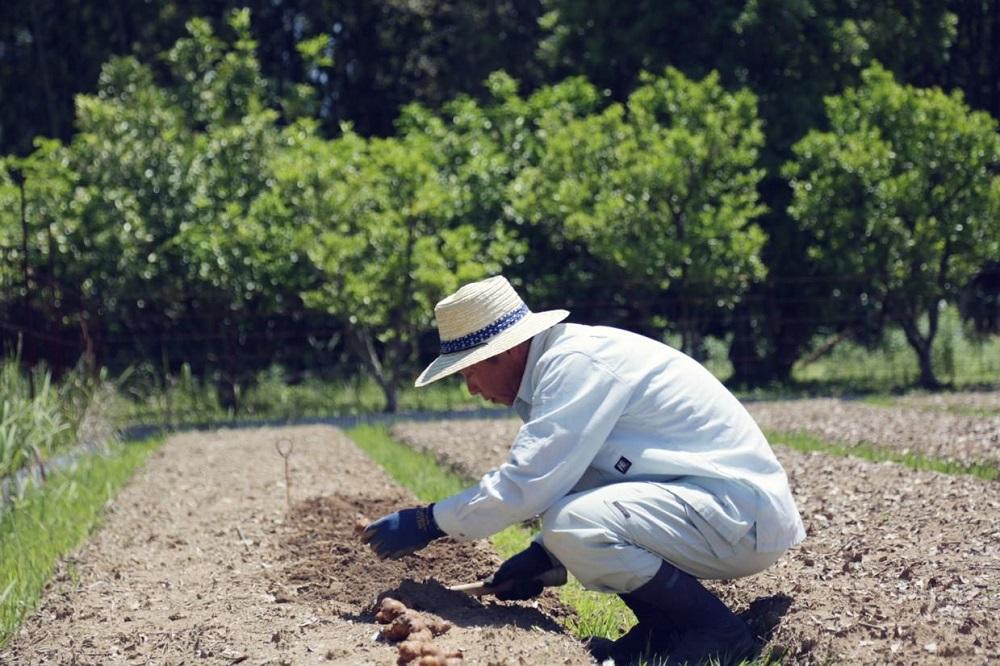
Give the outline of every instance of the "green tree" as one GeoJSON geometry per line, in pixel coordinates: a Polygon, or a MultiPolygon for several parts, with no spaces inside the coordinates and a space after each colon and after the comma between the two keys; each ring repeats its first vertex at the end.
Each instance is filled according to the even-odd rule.
{"type": "Polygon", "coordinates": [[[520,94],[518,81],[504,72],[494,72],[486,83],[490,96],[482,104],[469,96],[461,96],[449,102],[438,113],[419,105],[408,106],[400,118],[400,130],[404,135],[417,134],[428,137],[436,148],[428,155],[442,176],[454,185],[456,193],[456,214],[491,238],[498,227],[521,240],[520,245],[525,251],[513,256],[505,274],[521,289],[528,301],[541,308],[547,305],[573,307],[575,302],[607,301],[607,296],[599,293],[614,288],[608,282],[597,279],[598,262],[589,254],[583,244],[569,239],[559,230],[529,223],[510,202],[509,188],[522,170],[537,165],[543,151],[547,129],[595,113],[605,102],[605,96],[579,76],[539,88],[526,97],[520,94]],[[566,285],[571,282],[575,288],[567,292],[566,285]]]}
{"type": "MultiPolygon", "coordinates": [[[[769,238],[761,254],[768,269],[767,279],[753,287],[736,309],[728,325],[733,334],[730,351],[735,383],[755,385],[788,378],[795,361],[822,325],[836,316],[821,295],[829,290],[828,279],[806,256],[807,237],[786,211],[791,194],[779,168],[791,157],[791,146],[812,128],[823,126],[823,98],[857,82],[860,71],[874,59],[882,59],[907,81],[928,84],[944,74],[955,59],[955,18],[944,0],[928,2],[864,2],[860,0],[773,0],[690,2],[615,2],[611,0],[543,0],[545,37],[540,48],[540,58],[560,76],[583,74],[615,99],[624,101],[636,85],[641,71],[660,71],[667,66],[676,67],[690,77],[699,78],[716,69],[726,88],[749,88],[757,97],[766,138],[760,154],[760,166],[767,171],[759,186],[761,201],[769,210],[756,220],[769,238]]],[[[990,33],[980,22],[970,27],[976,35],[990,33]]]]}
{"type": "Polygon", "coordinates": [[[611,267],[619,284],[626,284],[634,295],[644,294],[648,301],[643,315],[667,320],[682,333],[684,350],[697,354],[709,320],[719,309],[730,310],[750,284],[765,274],[759,255],[765,237],[752,220],[762,212],[755,187],[764,173],[754,165],[763,139],[754,96],[748,92],[726,93],[715,74],[694,82],[672,68],[660,76],[643,75],[642,85],[631,94],[626,105],[612,104],[597,114],[544,126],[544,149],[537,166],[523,169],[511,187],[512,207],[526,219],[584,243],[590,252],[611,267]]]}
{"type": "MultiPolygon", "coordinates": [[[[88,344],[112,356],[99,359],[112,365],[151,360],[168,372],[185,357],[201,372],[215,374],[232,407],[240,384],[251,380],[260,364],[281,355],[281,350],[267,350],[269,332],[275,318],[302,316],[299,292],[316,278],[301,251],[294,220],[285,225],[268,218],[266,200],[279,147],[278,113],[266,106],[266,85],[259,72],[247,12],[231,14],[228,39],[219,38],[205,21],[191,20],[188,33],[163,58],[169,68],[168,84],[157,83],[153,69],[130,57],[111,59],[102,70],[97,93],[77,97],[77,133],[67,147],[50,140],[21,162],[28,177],[35,284],[45,286],[31,295],[51,328],[79,328],[88,344]],[[176,341],[182,335],[201,344],[185,345],[176,341]]],[[[0,208],[13,211],[16,200],[10,186],[0,186],[0,208]]],[[[5,225],[17,217],[5,215],[0,233],[5,238],[21,230],[5,225]]]]}
{"type": "Polygon", "coordinates": [[[329,146],[301,130],[296,140],[304,143],[312,153],[327,164],[320,181],[299,180],[294,166],[280,173],[281,186],[300,191],[291,198],[302,205],[299,213],[311,228],[304,250],[325,276],[320,285],[303,293],[307,304],[339,317],[347,326],[357,357],[368,366],[385,394],[387,412],[397,410],[397,389],[404,378],[410,375],[418,337],[431,327],[434,304],[461,284],[495,273],[519,251],[500,227],[490,237],[457,216],[462,193],[440,174],[428,157],[436,148],[427,135],[414,134],[402,139],[364,139],[349,129],[329,146]]]}
{"type": "Polygon", "coordinates": [[[64,202],[71,199],[76,175],[65,147],[55,140],[38,138],[35,152],[24,158],[0,158],[0,318],[9,324],[0,333],[6,352],[21,348],[20,359],[29,366],[43,359],[69,365],[75,363],[78,355],[74,350],[60,343],[58,333],[74,310],[63,280],[65,270],[60,260],[68,251],[67,231],[73,224],[63,219],[64,202]],[[24,228],[22,228],[21,190],[11,177],[10,169],[17,170],[24,180],[24,228]]]}
{"type": "Polygon", "coordinates": [[[826,100],[830,131],[813,131],[794,146],[795,159],[783,168],[795,194],[789,211],[811,234],[810,256],[830,273],[843,276],[858,285],[856,298],[876,304],[887,318],[900,326],[919,359],[921,385],[932,388],[938,384],[931,362],[931,350],[937,330],[940,305],[955,300],[959,291],[987,260],[1000,254],[1000,144],[996,121],[986,113],[970,111],[960,93],[947,94],[938,89],[921,89],[899,84],[887,70],[875,64],[862,74],[863,84],[826,100]]]}

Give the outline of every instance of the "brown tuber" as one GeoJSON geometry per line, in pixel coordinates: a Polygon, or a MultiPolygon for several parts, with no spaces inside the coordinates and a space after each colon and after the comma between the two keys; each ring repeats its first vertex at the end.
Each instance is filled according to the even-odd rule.
{"type": "Polygon", "coordinates": [[[444,657],[444,651],[438,646],[430,641],[406,641],[400,644],[398,652],[400,661],[409,661],[424,656],[429,656],[444,657]]]}
{"type": "Polygon", "coordinates": [[[431,619],[390,597],[386,597],[381,600],[375,620],[385,625],[382,630],[383,638],[392,641],[399,641],[397,663],[401,666],[414,664],[428,666],[460,666],[463,656],[460,650],[447,653],[431,639],[448,631],[452,626],[449,622],[438,619],[431,619]]]}
{"type": "Polygon", "coordinates": [[[447,660],[442,656],[437,656],[427,655],[422,657],[416,662],[418,666],[447,666],[447,660]]]}
{"type": "Polygon", "coordinates": [[[393,622],[384,628],[383,627],[382,633],[385,638],[391,641],[399,641],[408,638],[411,632],[409,625],[407,623],[400,621],[400,618],[396,618],[393,622]]]}
{"type": "Polygon", "coordinates": [[[383,629],[383,635],[390,640],[395,641],[404,639],[410,637],[416,640],[423,638],[430,639],[432,635],[424,620],[417,612],[407,609],[405,612],[393,619],[389,626],[383,629]]]}
{"type": "Polygon", "coordinates": [[[407,607],[399,601],[389,597],[385,597],[382,601],[378,612],[375,617],[378,622],[383,624],[387,624],[391,622],[397,617],[407,611],[407,607]]]}
{"type": "Polygon", "coordinates": [[[416,662],[417,666],[460,666],[463,662],[460,652],[457,656],[449,655],[429,655],[421,656],[416,662]]]}
{"type": "Polygon", "coordinates": [[[450,622],[443,620],[438,620],[434,619],[429,621],[427,625],[431,632],[435,637],[443,634],[450,630],[452,626],[450,622]]]}
{"type": "Polygon", "coordinates": [[[428,642],[432,640],[433,636],[429,629],[425,627],[415,631],[412,631],[408,637],[411,640],[420,641],[424,641],[428,642]]]}

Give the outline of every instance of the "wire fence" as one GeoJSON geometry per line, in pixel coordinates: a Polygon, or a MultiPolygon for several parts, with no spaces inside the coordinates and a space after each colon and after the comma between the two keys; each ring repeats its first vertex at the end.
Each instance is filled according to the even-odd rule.
{"type": "MultiPolygon", "coordinates": [[[[169,289],[160,283],[117,285],[105,292],[67,281],[48,242],[30,244],[27,236],[24,243],[0,245],[0,352],[15,353],[28,365],[43,361],[58,373],[83,361],[119,372],[140,364],[166,377],[177,374],[185,363],[201,376],[232,385],[252,383],[261,372],[278,365],[290,383],[317,377],[341,378],[363,372],[360,360],[352,354],[349,327],[338,317],[305,309],[296,292],[244,298],[187,284],[173,277],[169,289]]],[[[882,385],[906,385],[917,376],[916,362],[900,332],[887,327],[872,285],[860,279],[811,274],[770,277],[730,304],[721,299],[711,283],[688,283],[686,288],[660,292],[643,282],[582,285],[578,290],[549,289],[541,299],[560,302],[529,303],[536,308],[566,307],[576,323],[617,325],[669,341],[707,364],[721,378],[788,377],[820,381],[825,377],[841,384],[871,385],[874,369],[882,385]],[[876,357],[887,361],[879,368],[869,362],[876,357]]],[[[996,337],[978,340],[951,310],[936,341],[936,361],[950,381],[965,384],[1000,383],[996,337]]],[[[436,354],[438,341],[431,325],[414,341],[418,352],[411,364],[418,367],[436,354]]],[[[539,289],[531,280],[524,280],[527,292],[539,289]]]]}
{"type": "MultiPolygon", "coordinates": [[[[255,325],[252,318],[219,324],[215,330],[198,330],[193,322],[182,322],[178,329],[120,331],[103,337],[80,335],[73,337],[68,330],[53,332],[28,326],[18,320],[0,320],[0,339],[9,354],[19,351],[25,363],[46,362],[57,370],[73,367],[82,358],[110,368],[116,373],[142,366],[145,372],[168,378],[177,375],[186,363],[199,377],[246,384],[273,368],[287,383],[296,384],[313,378],[345,379],[365,373],[361,357],[354,354],[342,328],[334,326],[313,326],[278,320],[274,327],[255,325]]],[[[876,375],[881,384],[898,387],[914,382],[918,373],[916,356],[900,330],[891,329],[868,345],[858,344],[835,323],[825,320],[825,332],[817,333],[795,359],[793,378],[822,381],[824,377],[841,384],[869,385],[876,375]]],[[[1000,384],[1000,337],[980,339],[970,335],[953,310],[947,312],[936,338],[934,360],[945,381],[962,384],[1000,384]]],[[[696,356],[724,381],[731,377],[742,358],[732,350],[735,334],[731,328],[705,336],[696,356]]],[[[419,355],[410,362],[416,369],[436,355],[436,335],[429,331],[419,355]]],[[[595,315],[598,308],[575,310],[569,321],[596,324],[620,324],[595,315]]],[[[733,317],[729,321],[730,326],[753,330],[762,323],[756,316],[733,317]]],[[[815,321],[803,316],[784,321],[785,326],[815,327],[815,321]]],[[[682,347],[680,335],[662,335],[669,344],[682,347]]]]}

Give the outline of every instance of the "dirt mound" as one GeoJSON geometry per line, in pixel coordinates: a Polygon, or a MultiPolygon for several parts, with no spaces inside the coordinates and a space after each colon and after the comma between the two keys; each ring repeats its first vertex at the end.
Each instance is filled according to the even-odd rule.
{"type": "Polygon", "coordinates": [[[964,413],[972,415],[1000,415],[1000,390],[993,391],[965,391],[945,393],[913,393],[901,396],[895,399],[895,403],[901,406],[929,410],[945,411],[955,413],[964,413]]]}
{"type": "Polygon", "coordinates": [[[770,646],[793,656],[796,662],[893,663],[937,663],[957,660],[969,664],[988,664],[1000,657],[1000,528],[996,484],[967,477],[913,471],[892,463],[874,464],[861,460],[792,452],[778,448],[778,454],[792,482],[807,529],[807,539],[771,569],[751,578],[711,584],[732,607],[741,608],[766,595],[786,595],[793,601],[770,639],[770,646]]]}
{"type": "Polygon", "coordinates": [[[552,591],[547,591],[533,607],[495,602],[489,597],[478,600],[464,593],[446,589],[450,585],[481,580],[494,572],[501,560],[484,542],[458,542],[446,538],[435,541],[425,549],[397,560],[378,560],[354,533],[354,525],[359,516],[367,521],[413,503],[400,491],[395,497],[350,496],[336,495],[310,499],[297,505],[289,518],[292,534],[283,542],[286,549],[282,571],[289,585],[300,598],[321,601],[335,600],[359,609],[362,617],[373,619],[377,602],[387,596],[398,599],[411,608],[431,612],[459,626],[510,625],[528,628],[536,626],[552,631],[561,630],[553,618],[567,615],[569,611],[552,591]]]}
{"type": "Polygon", "coordinates": [[[476,479],[488,470],[505,462],[511,444],[522,422],[514,418],[488,418],[429,422],[403,422],[390,428],[391,436],[417,450],[432,456],[443,466],[466,478],[476,479]]]}
{"type": "Polygon", "coordinates": [[[498,558],[473,544],[460,544],[447,540],[439,540],[424,550],[397,560],[380,560],[374,557],[369,547],[361,543],[353,531],[356,518],[362,516],[370,520],[407,505],[405,497],[401,493],[396,499],[352,498],[338,495],[311,499],[298,505],[289,518],[294,534],[286,541],[288,565],[284,573],[300,594],[320,600],[334,599],[361,608],[371,606],[376,599],[386,591],[386,581],[396,581],[408,578],[420,579],[432,577],[447,584],[477,580],[490,574],[498,558]]]}
{"type": "MultiPolygon", "coordinates": [[[[763,429],[787,432],[803,432],[824,440],[847,445],[870,444],[907,454],[911,453],[956,462],[964,465],[981,464],[1000,465],[1000,414],[971,415],[905,407],[885,407],[838,399],[802,400],[750,402],[746,406],[763,429]]],[[[957,409],[958,399],[954,398],[950,405],[957,409]]],[[[980,396],[969,401],[986,399],[980,396]]]]}

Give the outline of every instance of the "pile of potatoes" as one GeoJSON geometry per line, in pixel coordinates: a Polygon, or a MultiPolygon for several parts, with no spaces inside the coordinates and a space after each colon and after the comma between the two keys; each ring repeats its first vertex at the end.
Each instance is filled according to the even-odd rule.
{"type": "Polygon", "coordinates": [[[451,624],[442,620],[431,619],[418,612],[405,606],[402,602],[386,596],[381,602],[375,619],[383,625],[382,634],[388,641],[399,642],[397,664],[401,666],[407,665],[426,666],[456,666],[462,663],[463,656],[460,650],[446,653],[442,648],[433,642],[432,638],[442,635],[451,628],[451,624]]]}

